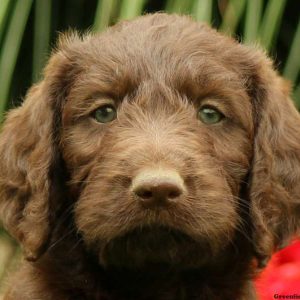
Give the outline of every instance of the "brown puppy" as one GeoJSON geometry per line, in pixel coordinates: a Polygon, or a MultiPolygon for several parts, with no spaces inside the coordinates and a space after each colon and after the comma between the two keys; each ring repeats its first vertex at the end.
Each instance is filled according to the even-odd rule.
{"type": "Polygon", "coordinates": [[[75,299],[104,300],[155,299],[159,300],[188,299],[256,299],[250,281],[275,250],[283,246],[299,228],[300,194],[300,118],[288,95],[288,89],[272,67],[271,63],[261,51],[244,46],[204,25],[195,23],[187,17],[162,14],[155,14],[120,23],[101,34],[81,36],[74,34],[63,35],[46,68],[44,79],[30,90],[24,104],[8,114],[0,139],[0,214],[6,228],[21,243],[27,260],[13,279],[5,299],[21,300],[44,299],[75,299]]]}

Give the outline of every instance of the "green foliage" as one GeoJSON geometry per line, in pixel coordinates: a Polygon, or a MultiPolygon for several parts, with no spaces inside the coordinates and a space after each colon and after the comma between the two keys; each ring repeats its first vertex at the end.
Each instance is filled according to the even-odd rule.
{"type": "Polygon", "coordinates": [[[213,5],[213,0],[205,0],[199,1],[201,0],[197,1],[194,1],[192,11],[192,15],[194,16],[195,20],[208,23],[211,24],[213,5]]]}
{"type": "MultiPolygon", "coordinates": [[[[0,56],[0,115],[2,116],[5,109],[8,101],[9,91],[12,84],[12,79],[18,56],[23,34],[25,29],[26,24],[33,0],[18,0],[15,4],[12,12],[10,17],[10,21],[7,27],[1,49],[0,56]]],[[[1,5],[6,2],[0,2],[0,7],[3,7],[1,5]]],[[[0,8],[0,12],[3,9],[0,8]]]]}
{"type": "Polygon", "coordinates": [[[300,65],[300,19],[299,21],[295,35],[286,64],[284,70],[283,74],[285,77],[293,82],[295,82],[299,73],[300,65]]]}
{"type": "Polygon", "coordinates": [[[4,31],[4,25],[8,14],[9,4],[9,0],[2,0],[1,4],[0,5],[0,40],[2,39],[2,35],[4,31]]]}
{"type": "Polygon", "coordinates": [[[112,18],[112,14],[116,6],[116,0],[101,0],[103,1],[98,1],[98,4],[96,12],[94,21],[94,25],[93,27],[95,31],[100,31],[109,26],[110,22],[112,18]]]}
{"type": "Polygon", "coordinates": [[[35,18],[34,25],[33,55],[32,57],[33,61],[32,80],[34,83],[40,76],[43,67],[45,63],[46,58],[50,41],[50,35],[51,13],[51,0],[45,0],[41,1],[35,1],[34,18],[35,18]]]}
{"type": "Polygon", "coordinates": [[[251,0],[253,1],[248,1],[247,5],[245,22],[244,31],[244,42],[248,43],[255,42],[255,41],[258,37],[260,21],[261,21],[261,16],[262,12],[263,2],[262,0],[251,0]]]}
{"type": "Polygon", "coordinates": [[[121,7],[119,15],[119,19],[121,20],[126,19],[130,19],[142,14],[143,12],[143,8],[145,4],[146,1],[144,0],[123,0],[121,3],[121,7]]]}
{"type": "Polygon", "coordinates": [[[280,25],[286,2],[286,0],[270,0],[267,2],[267,6],[266,11],[264,17],[261,22],[260,30],[258,38],[260,42],[266,49],[270,49],[271,44],[275,41],[280,25]]]}
{"type": "Polygon", "coordinates": [[[234,33],[240,20],[244,10],[246,2],[246,0],[232,0],[230,1],[229,1],[226,9],[224,15],[222,23],[220,29],[224,32],[230,34],[234,33]]]}

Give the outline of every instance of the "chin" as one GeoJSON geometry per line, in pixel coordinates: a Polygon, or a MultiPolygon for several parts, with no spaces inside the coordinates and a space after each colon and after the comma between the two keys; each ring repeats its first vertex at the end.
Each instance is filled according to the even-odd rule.
{"type": "Polygon", "coordinates": [[[108,242],[98,243],[99,262],[104,268],[137,269],[149,269],[157,267],[163,267],[181,270],[191,269],[195,269],[199,268],[213,258],[216,254],[209,242],[199,239],[195,240],[187,234],[177,229],[169,227],[157,225],[138,227],[116,237],[108,242]]]}

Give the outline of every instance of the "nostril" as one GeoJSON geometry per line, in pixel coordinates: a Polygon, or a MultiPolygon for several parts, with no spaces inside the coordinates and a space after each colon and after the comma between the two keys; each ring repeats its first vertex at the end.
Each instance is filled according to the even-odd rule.
{"type": "Polygon", "coordinates": [[[152,190],[142,189],[137,189],[135,192],[135,194],[141,198],[148,199],[150,199],[153,195],[151,191],[152,190]]]}
{"type": "Polygon", "coordinates": [[[182,193],[181,190],[177,189],[173,189],[175,190],[170,191],[168,197],[168,198],[173,199],[179,197],[181,194],[182,193]]]}

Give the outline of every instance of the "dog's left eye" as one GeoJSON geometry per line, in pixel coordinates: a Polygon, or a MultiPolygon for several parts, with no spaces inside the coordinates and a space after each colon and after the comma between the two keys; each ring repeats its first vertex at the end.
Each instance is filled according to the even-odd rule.
{"type": "Polygon", "coordinates": [[[204,106],[200,108],[198,112],[198,117],[203,123],[208,124],[215,124],[221,121],[224,117],[224,115],[216,109],[212,107],[208,106],[204,106]]]}
{"type": "Polygon", "coordinates": [[[112,121],[116,118],[117,114],[116,109],[113,105],[105,105],[100,107],[94,111],[94,117],[97,122],[102,123],[107,123],[112,121]]]}

